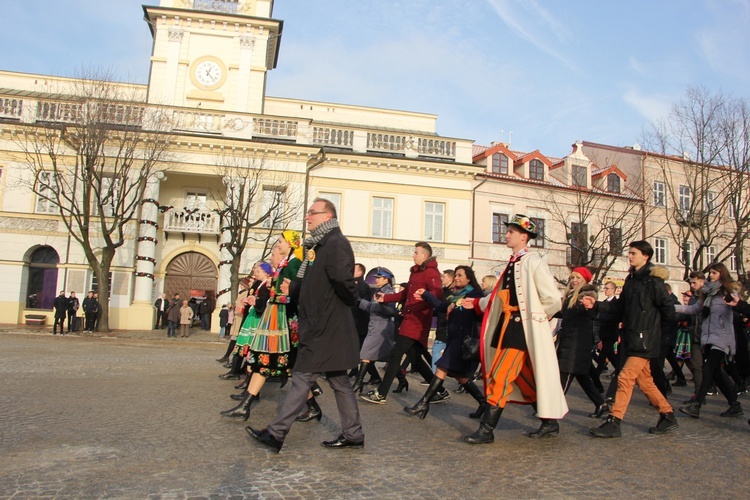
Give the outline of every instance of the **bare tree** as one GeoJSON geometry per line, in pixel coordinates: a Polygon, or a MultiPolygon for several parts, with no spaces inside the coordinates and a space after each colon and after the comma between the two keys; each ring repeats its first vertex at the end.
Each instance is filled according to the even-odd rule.
{"type": "MultiPolygon", "coordinates": [[[[629,190],[625,190],[620,194],[605,192],[596,188],[581,186],[558,191],[543,200],[544,208],[563,231],[549,233],[545,236],[548,241],[566,248],[566,261],[569,267],[584,266],[592,270],[593,282],[597,283],[604,277],[622,254],[628,242],[642,237],[643,227],[641,222],[645,216],[644,210],[650,210],[638,195],[629,190]]],[[[639,185],[635,179],[633,185],[639,185]]]]}
{"type": "Polygon", "coordinates": [[[300,203],[298,190],[290,180],[290,174],[277,167],[265,157],[233,156],[227,155],[215,158],[215,169],[226,188],[224,194],[216,200],[221,218],[222,241],[221,248],[229,258],[222,260],[221,265],[229,265],[231,298],[232,303],[236,298],[241,279],[240,272],[243,254],[250,242],[263,242],[262,259],[270,253],[271,239],[276,233],[288,226],[296,214],[300,203]]]}
{"type": "Polygon", "coordinates": [[[689,88],[684,99],[674,105],[668,117],[655,124],[646,139],[649,149],[658,153],[650,157],[664,181],[666,201],[664,209],[666,217],[676,223],[668,225],[671,236],[681,250],[677,256],[684,268],[684,278],[693,270],[703,269],[710,263],[706,257],[706,248],[714,250],[711,261],[723,262],[736,252],[742,253],[741,247],[746,230],[748,210],[742,203],[748,188],[747,169],[747,107],[745,103],[727,97],[720,92],[711,94],[706,88],[689,88]],[[737,210],[733,231],[727,231],[730,207],[737,210]]]}
{"type": "Polygon", "coordinates": [[[110,70],[91,70],[71,80],[68,87],[59,89],[57,98],[40,102],[38,121],[32,124],[19,124],[24,133],[13,136],[31,175],[29,186],[39,200],[48,205],[49,211],[58,213],[70,235],[81,247],[98,281],[98,291],[102,315],[98,325],[100,331],[109,331],[109,273],[117,251],[135,230],[135,223],[147,183],[160,165],[169,159],[170,137],[166,131],[170,125],[160,113],[147,109],[138,98],[136,88],[116,82],[110,70]]]}

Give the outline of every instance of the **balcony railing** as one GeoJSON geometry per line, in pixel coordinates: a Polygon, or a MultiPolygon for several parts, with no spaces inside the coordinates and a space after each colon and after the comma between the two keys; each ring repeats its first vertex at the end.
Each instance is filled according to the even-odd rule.
{"type": "Polygon", "coordinates": [[[219,234],[220,227],[220,216],[213,211],[205,210],[188,210],[178,211],[172,210],[165,213],[164,226],[164,231],[169,232],[194,233],[201,234],[219,234]]]}
{"type": "Polygon", "coordinates": [[[297,139],[298,121],[285,120],[272,118],[255,118],[253,122],[253,135],[288,139],[297,139]]]}
{"type": "Polygon", "coordinates": [[[327,127],[313,127],[313,143],[341,147],[351,148],[353,146],[354,130],[339,129],[327,127]]]}
{"type": "Polygon", "coordinates": [[[0,101],[0,117],[9,118],[20,118],[23,110],[23,100],[18,99],[6,98],[2,98],[0,101]]]}
{"type": "Polygon", "coordinates": [[[238,13],[238,0],[193,0],[193,9],[207,11],[223,13],[234,14],[238,13]]]}

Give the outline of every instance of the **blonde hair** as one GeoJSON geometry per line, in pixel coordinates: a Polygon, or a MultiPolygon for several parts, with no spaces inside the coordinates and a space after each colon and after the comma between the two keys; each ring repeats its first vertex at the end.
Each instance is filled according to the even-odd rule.
{"type": "Polygon", "coordinates": [[[490,290],[494,289],[495,286],[497,281],[497,277],[493,275],[484,275],[481,281],[484,282],[486,281],[487,285],[487,289],[490,290]]]}
{"type": "Polygon", "coordinates": [[[568,304],[568,308],[570,308],[578,302],[579,295],[581,290],[583,286],[587,284],[583,276],[576,272],[571,272],[569,277],[568,284],[564,296],[563,301],[569,297],[568,304]],[[573,285],[572,277],[575,275],[580,277],[582,281],[577,287],[573,285]]]}

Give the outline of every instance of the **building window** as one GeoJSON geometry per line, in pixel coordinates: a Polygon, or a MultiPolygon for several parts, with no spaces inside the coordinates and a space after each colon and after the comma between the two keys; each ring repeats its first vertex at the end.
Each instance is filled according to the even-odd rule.
{"type": "Polygon", "coordinates": [[[120,179],[114,179],[111,177],[101,177],[100,190],[98,198],[93,194],[92,207],[91,215],[99,216],[101,212],[104,217],[113,217],[117,211],[121,188],[121,183],[120,179]],[[100,206],[102,210],[99,210],[100,206]]]}
{"type": "Polygon", "coordinates": [[[708,213],[714,213],[717,207],[717,193],[709,190],[706,194],[706,209],[708,213]]]}
{"type": "MultiPolygon", "coordinates": [[[[90,290],[98,293],[99,287],[99,281],[96,274],[92,272],[91,277],[91,283],[90,290]]],[[[110,293],[110,298],[112,295],[112,281],[113,273],[110,271],[108,274],[108,289],[110,293]]]]}
{"type": "Polygon", "coordinates": [[[492,173],[503,174],[508,175],[508,170],[509,162],[508,157],[504,154],[500,153],[496,153],[492,155],[492,173]]]}
{"type": "MultiPolygon", "coordinates": [[[[261,208],[261,217],[267,215],[269,216],[262,221],[262,228],[281,228],[285,226],[287,221],[286,212],[285,193],[283,189],[264,187],[261,208]]],[[[204,204],[205,207],[205,199],[204,204]]]]}
{"type": "Polygon", "coordinates": [[[734,200],[729,200],[728,207],[728,217],[731,219],[735,219],[735,212],[736,214],[734,200]]]}
{"type": "Polygon", "coordinates": [[[379,198],[373,198],[372,227],[372,236],[377,237],[388,238],[392,237],[393,200],[389,198],[379,198]]]}
{"type": "Polygon", "coordinates": [[[196,209],[200,211],[205,210],[208,196],[206,192],[187,192],[185,198],[185,209],[188,210],[196,210],[196,209]]]}
{"type": "Polygon", "coordinates": [[[622,230],[620,227],[612,227],[609,231],[609,254],[617,256],[621,255],[623,251],[622,230]]]}
{"type": "Polygon", "coordinates": [[[26,307],[33,309],[52,309],[57,292],[58,271],[57,266],[59,262],[59,257],[56,251],[50,246],[42,246],[33,251],[29,259],[28,280],[26,295],[26,307]]]}
{"type": "Polygon", "coordinates": [[[693,258],[693,248],[691,242],[685,241],[687,242],[683,242],[682,253],[682,260],[686,265],[691,266],[693,258]]]}
{"type": "Polygon", "coordinates": [[[614,173],[612,173],[607,175],[607,191],[611,193],[621,193],[621,185],[620,187],[621,180],[620,176],[614,173]]]}
{"type": "Polygon", "coordinates": [[[545,233],[545,219],[530,217],[530,219],[536,226],[537,237],[533,239],[530,239],[528,245],[531,247],[542,248],[544,247],[545,233]]]}
{"type": "Polygon", "coordinates": [[[586,167],[578,165],[572,165],[572,180],[573,186],[578,187],[587,187],[588,185],[587,179],[588,175],[588,170],[586,167]]]}
{"type": "Polygon", "coordinates": [[[729,260],[729,269],[732,273],[737,271],[737,267],[736,263],[737,263],[736,255],[734,253],[730,255],[729,260]]]}
{"type": "Polygon", "coordinates": [[[340,218],[341,214],[341,193],[323,192],[319,192],[318,197],[330,201],[334,205],[337,214],[337,218],[340,218]]]}
{"type": "Polygon", "coordinates": [[[656,238],[654,241],[654,263],[661,264],[667,264],[667,239],[656,238]]]}
{"type": "Polygon", "coordinates": [[[52,174],[49,172],[40,172],[38,177],[36,206],[35,209],[36,213],[49,214],[55,214],[59,212],[57,204],[53,202],[54,194],[55,184],[52,180],[52,174]]]}
{"type": "Polygon", "coordinates": [[[443,242],[444,223],[445,204],[441,203],[425,202],[425,241],[434,241],[443,242]]]}
{"type": "Polygon", "coordinates": [[[587,263],[588,243],[588,229],[587,224],[579,223],[571,223],[570,232],[571,230],[569,252],[570,250],[570,256],[567,263],[572,266],[580,266],[587,263]]]}
{"type": "Polygon", "coordinates": [[[492,243],[507,243],[506,234],[506,224],[509,219],[509,214],[493,213],[492,216],[492,243]]]}
{"type": "Polygon", "coordinates": [[[680,211],[685,213],[689,212],[691,208],[692,200],[691,192],[689,186],[680,185],[678,189],[678,203],[680,211]]]}
{"type": "Polygon", "coordinates": [[[706,247],[705,252],[706,264],[710,264],[715,262],[716,254],[716,247],[714,246],[710,246],[706,247]]]}
{"type": "Polygon", "coordinates": [[[530,161],[529,168],[529,179],[544,181],[544,164],[539,160],[535,159],[530,161]]]}
{"type": "Polygon", "coordinates": [[[665,198],[665,187],[664,183],[659,181],[655,181],[653,187],[653,203],[655,207],[666,207],[665,198]]]}

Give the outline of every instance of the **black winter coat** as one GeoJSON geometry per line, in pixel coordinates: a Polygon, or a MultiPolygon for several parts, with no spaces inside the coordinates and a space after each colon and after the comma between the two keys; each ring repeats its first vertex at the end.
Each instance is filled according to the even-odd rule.
{"type": "Polygon", "coordinates": [[[578,303],[569,308],[567,297],[563,303],[563,308],[556,316],[562,317],[562,325],[558,335],[558,347],[557,351],[559,368],[561,372],[577,375],[585,375],[589,373],[592,357],[591,353],[595,343],[594,339],[593,320],[595,313],[584,308],[582,304],[578,303]]]}
{"type": "Polygon", "coordinates": [[[334,228],[326,234],[314,248],[315,258],[308,263],[303,281],[295,280],[290,285],[290,296],[298,303],[299,335],[298,353],[294,371],[310,373],[349,370],[359,363],[359,340],[355,327],[351,307],[357,303],[358,299],[352,271],[354,264],[354,255],[349,241],[344,237],[339,228],[334,228]]]}
{"type": "MultiPolygon", "coordinates": [[[[367,336],[370,316],[369,310],[364,310],[360,309],[358,300],[357,304],[352,308],[352,312],[355,322],[356,329],[359,337],[362,339],[367,336]]],[[[355,285],[358,298],[363,300],[370,301],[372,300],[372,291],[370,287],[366,282],[364,276],[355,279],[355,285]]]]}
{"type": "Polygon", "coordinates": [[[626,280],[618,301],[614,304],[610,303],[597,302],[598,311],[606,313],[611,313],[623,323],[622,343],[627,356],[634,356],[646,358],[653,358],[659,356],[661,342],[661,330],[662,322],[674,320],[675,309],[663,279],[652,274],[655,266],[649,263],[638,271],[632,269],[626,280]]]}
{"type": "MultiPolygon", "coordinates": [[[[600,309],[598,316],[596,318],[599,324],[599,337],[601,341],[606,342],[613,343],[617,341],[620,334],[619,327],[620,318],[611,313],[606,313],[600,309]]],[[[616,303],[619,299],[615,297],[610,301],[610,304],[616,303]]]]}

